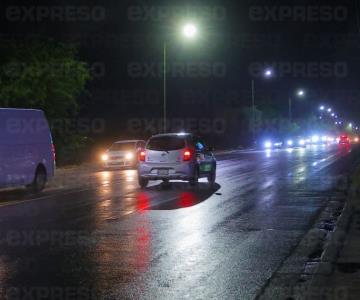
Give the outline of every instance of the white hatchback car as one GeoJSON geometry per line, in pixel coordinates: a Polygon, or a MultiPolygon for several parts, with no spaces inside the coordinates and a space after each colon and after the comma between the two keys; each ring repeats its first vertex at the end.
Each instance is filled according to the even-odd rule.
{"type": "Polygon", "coordinates": [[[124,140],[122,141],[118,141],[113,143],[111,147],[102,155],[102,159],[104,168],[129,167],[136,167],[138,163],[137,157],[139,152],[144,149],[146,141],[140,140],[124,140]]]}
{"type": "Polygon", "coordinates": [[[211,148],[206,147],[202,140],[197,136],[187,133],[172,133],[168,134],[160,134],[152,136],[148,141],[144,150],[140,152],[139,157],[138,175],[139,185],[143,188],[147,186],[149,180],[162,180],[167,183],[170,180],[180,180],[189,181],[191,185],[196,185],[199,178],[206,177],[209,183],[214,184],[216,177],[216,161],[211,148]]]}

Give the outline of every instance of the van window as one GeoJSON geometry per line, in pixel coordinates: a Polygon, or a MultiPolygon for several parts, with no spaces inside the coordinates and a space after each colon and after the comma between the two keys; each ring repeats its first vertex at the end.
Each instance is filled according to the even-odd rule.
{"type": "Polygon", "coordinates": [[[150,150],[165,151],[177,150],[180,149],[185,148],[185,141],[183,137],[171,136],[163,136],[159,137],[152,137],[148,143],[146,148],[150,150]]]}

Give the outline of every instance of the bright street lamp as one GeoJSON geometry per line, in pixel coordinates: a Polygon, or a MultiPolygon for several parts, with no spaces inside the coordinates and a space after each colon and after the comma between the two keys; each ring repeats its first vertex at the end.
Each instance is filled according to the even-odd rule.
{"type": "Polygon", "coordinates": [[[320,110],[324,110],[326,108],[323,106],[324,105],[320,106],[320,110]]]}
{"type": "Polygon", "coordinates": [[[305,94],[304,90],[298,90],[297,93],[298,96],[301,97],[305,95],[305,94]]]}
{"type": "MultiPolygon", "coordinates": [[[[291,123],[292,119],[292,99],[290,94],[288,102],[289,112],[289,123],[291,123]]],[[[305,91],[303,89],[299,89],[298,91],[297,89],[296,96],[300,97],[304,97],[305,95],[305,91]]]]}
{"type": "Polygon", "coordinates": [[[197,28],[194,24],[190,23],[186,24],[185,24],[183,28],[183,35],[188,38],[192,39],[196,36],[197,32],[197,28]]]}
{"type": "Polygon", "coordinates": [[[328,108],[327,111],[330,112],[333,110],[330,108],[328,108]]]}
{"type": "MultiPolygon", "coordinates": [[[[166,86],[167,80],[166,74],[167,68],[167,46],[166,41],[164,41],[163,46],[163,132],[166,133],[167,129],[167,88],[166,90],[167,84],[166,86]]],[[[192,23],[188,23],[183,26],[182,30],[182,34],[188,39],[194,39],[196,36],[198,31],[196,26],[192,23]]]]}
{"type": "Polygon", "coordinates": [[[266,77],[270,77],[274,74],[273,73],[271,69],[266,69],[264,72],[264,76],[266,77]]]}
{"type": "MultiPolygon", "coordinates": [[[[254,79],[251,79],[251,87],[252,105],[252,126],[253,128],[255,125],[255,83],[254,79]]],[[[272,70],[268,68],[263,71],[263,76],[268,79],[269,77],[270,79],[273,75],[273,71],[272,70]]],[[[254,134],[254,129],[252,128],[253,138],[254,139],[255,139],[254,134]]]]}

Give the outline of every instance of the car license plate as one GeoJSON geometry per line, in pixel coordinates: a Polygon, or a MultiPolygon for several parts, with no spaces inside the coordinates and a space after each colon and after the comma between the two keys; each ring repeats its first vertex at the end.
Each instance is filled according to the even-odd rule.
{"type": "Polygon", "coordinates": [[[158,171],[158,175],[168,175],[168,170],[164,169],[159,169],[158,171]]]}
{"type": "Polygon", "coordinates": [[[200,169],[202,170],[200,171],[206,172],[210,172],[212,169],[212,165],[210,164],[206,164],[202,165],[200,169]]]}

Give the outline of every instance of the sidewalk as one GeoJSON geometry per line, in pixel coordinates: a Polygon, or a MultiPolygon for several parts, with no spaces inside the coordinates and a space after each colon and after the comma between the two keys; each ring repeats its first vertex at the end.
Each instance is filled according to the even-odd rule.
{"type": "Polygon", "coordinates": [[[337,237],[331,242],[337,246],[337,255],[334,261],[327,261],[323,262],[331,266],[330,272],[319,273],[315,274],[310,285],[303,294],[299,293],[297,299],[347,299],[360,299],[360,167],[354,175],[347,207],[344,212],[344,217],[340,222],[338,230],[335,234],[337,237]]]}

